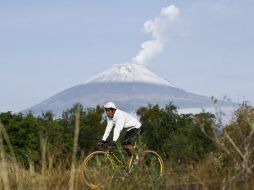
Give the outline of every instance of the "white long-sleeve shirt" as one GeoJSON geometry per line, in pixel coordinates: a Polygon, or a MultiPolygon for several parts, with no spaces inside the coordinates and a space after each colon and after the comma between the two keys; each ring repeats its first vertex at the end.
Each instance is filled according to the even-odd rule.
{"type": "Polygon", "coordinates": [[[107,126],[103,136],[102,140],[106,141],[114,125],[115,125],[114,130],[113,137],[113,141],[115,141],[119,138],[121,130],[124,128],[128,131],[134,128],[138,128],[137,129],[141,127],[141,124],[136,118],[129,114],[121,110],[117,109],[114,114],[113,118],[112,119],[108,117],[107,118],[107,126]]]}

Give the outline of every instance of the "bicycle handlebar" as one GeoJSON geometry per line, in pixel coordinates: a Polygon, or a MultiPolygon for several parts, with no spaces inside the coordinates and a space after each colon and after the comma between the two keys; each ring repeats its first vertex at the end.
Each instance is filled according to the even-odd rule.
{"type": "Polygon", "coordinates": [[[115,149],[117,147],[115,143],[116,142],[110,141],[102,141],[104,142],[99,142],[96,146],[96,148],[101,148],[99,147],[110,149],[108,150],[115,149]]]}

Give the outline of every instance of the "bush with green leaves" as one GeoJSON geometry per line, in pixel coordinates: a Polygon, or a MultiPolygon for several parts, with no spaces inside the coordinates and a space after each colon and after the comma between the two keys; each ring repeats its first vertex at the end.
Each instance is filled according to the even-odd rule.
{"type": "Polygon", "coordinates": [[[164,158],[169,159],[174,159],[175,161],[188,162],[186,163],[198,161],[203,158],[205,154],[209,152],[215,148],[213,143],[202,131],[199,125],[196,121],[198,117],[199,118],[206,122],[205,125],[206,130],[212,130],[213,125],[215,121],[213,115],[208,113],[204,113],[196,115],[188,114],[177,114],[177,107],[172,104],[168,104],[165,108],[161,108],[157,105],[150,105],[147,107],[142,107],[136,112],[140,117],[144,131],[143,138],[148,147],[149,148],[159,152],[164,158]]]}

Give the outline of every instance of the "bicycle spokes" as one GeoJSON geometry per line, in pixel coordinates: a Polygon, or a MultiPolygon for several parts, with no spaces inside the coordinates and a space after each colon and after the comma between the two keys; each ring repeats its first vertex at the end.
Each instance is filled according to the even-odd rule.
{"type": "Polygon", "coordinates": [[[140,157],[140,162],[142,166],[143,170],[146,175],[151,175],[155,177],[159,177],[163,175],[164,171],[164,167],[163,162],[159,155],[156,153],[152,151],[145,151],[140,157]]]}
{"type": "Polygon", "coordinates": [[[83,173],[85,180],[90,187],[95,189],[103,186],[108,183],[110,183],[113,177],[114,173],[114,166],[113,162],[108,155],[102,152],[98,152],[88,157],[89,158],[84,161],[83,169],[84,167],[83,173]]]}

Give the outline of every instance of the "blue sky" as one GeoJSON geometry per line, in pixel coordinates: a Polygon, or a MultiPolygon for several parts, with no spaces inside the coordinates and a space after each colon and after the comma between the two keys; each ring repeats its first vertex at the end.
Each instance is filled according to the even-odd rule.
{"type": "Polygon", "coordinates": [[[152,1],[142,0],[119,1],[115,0],[100,1],[96,0],[91,1],[85,0],[74,1],[54,0],[34,1],[30,0],[16,1],[0,1],[0,112],[10,111],[17,112],[33,105],[65,89],[81,83],[115,64],[131,60],[140,51],[142,42],[151,40],[152,36],[144,31],[144,24],[147,20],[157,18],[162,8],[174,4],[180,11],[177,22],[170,26],[167,36],[167,42],[162,51],[145,64],[151,70],[160,76],[167,79],[176,86],[191,92],[207,96],[214,96],[218,98],[225,96],[239,102],[246,100],[254,104],[254,90],[253,86],[254,76],[254,0],[156,0],[152,1]]]}

